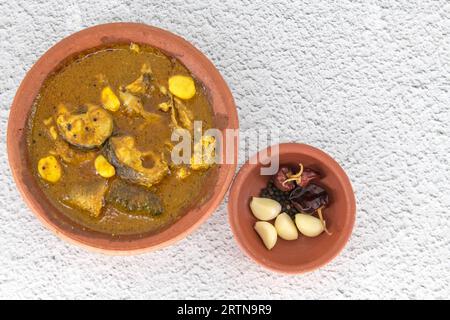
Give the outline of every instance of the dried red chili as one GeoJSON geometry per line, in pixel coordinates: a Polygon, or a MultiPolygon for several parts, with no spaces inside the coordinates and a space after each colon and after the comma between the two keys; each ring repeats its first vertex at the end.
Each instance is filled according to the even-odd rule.
{"type": "Polygon", "coordinates": [[[300,181],[297,181],[297,185],[303,187],[309,186],[308,185],[309,183],[315,180],[319,180],[321,178],[320,174],[312,169],[308,168],[305,168],[302,173],[300,181]]]}
{"type": "Polygon", "coordinates": [[[285,192],[293,190],[295,187],[295,183],[294,181],[290,181],[286,183],[284,182],[292,175],[292,171],[287,167],[281,167],[275,175],[274,174],[273,180],[275,187],[280,190],[285,192]]]}
{"type": "Polygon", "coordinates": [[[308,213],[313,213],[320,208],[327,206],[329,200],[327,191],[319,185],[311,183],[304,188],[300,187],[295,188],[291,193],[289,198],[294,207],[301,212],[308,213]]]}
{"type": "Polygon", "coordinates": [[[304,168],[304,167],[300,162],[299,167],[299,172],[295,174],[289,174],[287,179],[284,180],[283,185],[287,185],[289,183],[294,182],[298,185],[296,186],[306,187],[311,181],[318,180],[321,178],[320,174],[316,171],[312,169],[308,168],[304,168]]]}

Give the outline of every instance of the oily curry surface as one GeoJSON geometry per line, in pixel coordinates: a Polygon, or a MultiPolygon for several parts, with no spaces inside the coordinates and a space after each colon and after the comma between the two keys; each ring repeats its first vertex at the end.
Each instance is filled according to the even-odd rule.
{"type": "Polygon", "coordinates": [[[90,229],[115,235],[155,232],[172,223],[190,207],[199,203],[204,197],[205,185],[214,178],[214,165],[204,160],[209,156],[202,147],[215,145],[214,138],[205,136],[193,147],[194,153],[199,149],[204,153],[187,164],[176,165],[171,162],[171,151],[175,143],[170,141],[173,131],[180,128],[193,132],[193,122],[201,120],[203,131],[212,127],[213,117],[205,89],[178,60],[167,56],[156,49],[141,45],[121,44],[84,53],[69,61],[47,78],[36,99],[29,122],[28,137],[30,168],[50,201],[63,213],[76,222],[90,229]]]}

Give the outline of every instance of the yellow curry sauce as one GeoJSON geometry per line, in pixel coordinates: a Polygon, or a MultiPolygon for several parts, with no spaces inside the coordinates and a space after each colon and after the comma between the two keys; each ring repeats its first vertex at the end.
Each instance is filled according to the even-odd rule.
{"type": "Polygon", "coordinates": [[[35,102],[29,123],[28,136],[29,155],[32,171],[49,200],[63,213],[83,226],[95,230],[115,235],[155,232],[172,223],[190,206],[195,205],[203,196],[202,189],[215,170],[208,166],[172,165],[170,161],[171,135],[176,126],[191,130],[190,121],[201,120],[204,130],[212,127],[213,116],[205,90],[199,82],[193,79],[188,70],[178,61],[151,47],[123,44],[84,53],[70,60],[46,79],[35,102]],[[129,195],[136,191],[139,205],[144,201],[158,199],[160,207],[151,203],[149,211],[159,207],[158,215],[132,211],[137,207],[115,205],[124,203],[120,197],[124,189],[129,195]],[[134,98],[141,102],[142,111],[130,106],[134,98]],[[178,86],[181,91],[178,98],[171,93],[174,89],[168,87],[178,86]],[[168,169],[159,175],[154,175],[158,165],[168,169]],[[135,173],[134,161],[138,161],[139,175],[135,173]],[[116,193],[108,199],[113,184],[116,193]],[[99,123],[94,121],[102,121],[103,128],[95,126],[99,123]],[[120,144],[122,154],[115,147],[120,144]],[[140,179],[141,170],[146,179],[140,179]],[[191,90],[194,84],[195,94],[191,90]],[[132,158],[120,158],[124,155],[132,158]],[[84,127],[76,128],[81,123],[84,127]],[[147,194],[142,194],[143,187],[147,194]],[[55,171],[59,165],[60,172],[55,171]]]}

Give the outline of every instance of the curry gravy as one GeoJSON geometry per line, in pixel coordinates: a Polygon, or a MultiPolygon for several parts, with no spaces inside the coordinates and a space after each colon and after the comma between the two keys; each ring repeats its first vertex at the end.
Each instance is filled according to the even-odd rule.
{"type": "MultiPolygon", "coordinates": [[[[87,150],[81,149],[61,141],[60,132],[55,140],[54,120],[59,105],[64,104],[68,111],[75,114],[84,111],[86,104],[102,106],[101,95],[102,89],[107,85],[118,95],[120,88],[133,82],[141,75],[143,65],[150,65],[152,72],[152,92],[142,98],[144,109],[159,116],[160,120],[149,122],[138,116],[131,116],[121,111],[110,112],[114,125],[112,136],[130,136],[134,138],[136,148],[140,150],[149,150],[157,154],[166,154],[173,128],[170,112],[161,111],[156,107],[167,98],[163,93],[168,86],[168,79],[174,75],[193,76],[177,59],[167,56],[155,48],[140,45],[138,52],[130,49],[130,44],[120,44],[83,53],[69,60],[46,79],[34,103],[32,114],[30,118],[27,136],[29,157],[32,171],[43,191],[57,209],[86,228],[114,235],[155,232],[171,224],[185,212],[187,208],[196,204],[203,197],[202,189],[214,171],[214,167],[203,170],[189,170],[189,175],[181,180],[175,173],[176,169],[170,167],[170,172],[158,183],[147,189],[159,197],[163,209],[161,214],[157,215],[136,214],[116,207],[105,201],[98,217],[78,207],[68,204],[64,199],[76,188],[84,188],[89,191],[89,186],[105,184],[107,189],[115,179],[123,179],[117,175],[107,179],[99,176],[94,165],[94,160],[99,155],[104,153],[104,146],[87,150]],[[62,169],[61,179],[54,183],[43,180],[38,171],[38,161],[50,154],[54,154],[62,169]],[[67,152],[73,161],[64,161],[59,150],[67,152]],[[55,148],[57,142],[65,148],[55,148]]],[[[191,98],[182,102],[191,111],[194,120],[202,120],[204,130],[213,127],[213,116],[206,92],[202,84],[195,80],[196,94],[191,98]]],[[[97,197],[96,193],[89,193],[88,197],[97,197]]]]}

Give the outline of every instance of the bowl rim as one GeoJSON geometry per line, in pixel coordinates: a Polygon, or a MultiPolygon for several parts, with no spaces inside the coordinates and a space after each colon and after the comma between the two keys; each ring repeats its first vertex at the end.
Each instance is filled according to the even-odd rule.
{"type": "Polygon", "coordinates": [[[23,168],[23,159],[27,156],[20,141],[26,133],[26,123],[32,109],[33,102],[40,89],[43,81],[65,60],[71,56],[102,45],[127,42],[143,43],[157,48],[169,55],[178,59],[204,84],[208,91],[213,111],[217,115],[215,106],[222,111],[226,118],[226,123],[222,129],[239,129],[237,109],[231,91],[222,76],[209,59],[189,42],[181,37],[166,30],[140,23],[128,22],[102,24],[83,29],[64,38],[48,49],[32,66],[23,79],[12,102],[9,115],[7,129],[7,146],[8,160],[14,181],[22,197],[35,216],[50,230],[64,240],[87,249],[105,254],[122,255],[138,254],[159,249],[172,244],[182,239],[199,227],[206,219],[210,217],[222,201],[232,181],[237,165],[238,140],[234,139],[235,162],[228,164],[222,164],[218,166],[217,179],[212,196],[199,206],[188,210],[176,221],[160,232],[130,241],[119,241],[115,239],[98,239],[81,234],[77,234],[77,230],[62,227],[50,219],[50,214],[43,210],[39,200],[31,191],[29,184],[36,184],[23,177],[21,172],[28,170],[23,168]],[[196,221],[190,221],[184,217],[195,213],[196,221]],[[184,221],[185,226],[181,227],[179,222],[184,221]],[[27,119],[22,119],[25,112],[27,119]],[[25,124],[21,126],[17,122],[25,124]]]}
{"type": "Polygon", "coordinates": [[[234,238],[240,249],[254,262],[267,269],[278,273],[290,275],[308,273],[322,267],[330,262],[340,254],[350,239],[354,226],[356,218],[356,201],[354,192],[349,178],[341,166],[329,155],[323,151],[307,144],[291,142],[287,142],[278,144],[280,156],[284,153],[294,153],[298,150],[302,150],[302,153],[308,153],[309,156],[316,158],[319,156],[323,159],[336,175],[338,179],[344,187],[344,192],[346,200],[350,209],[350,219],[348,223],[350,226],[347,232],[340,237],[338,242],[334,247],[334,251],[327,255],[300,266],[296,265],[287,265],[279,263],[263,258],[251,249],[239,234],[237,229],[238,209],[238,198],[239,190],[245,182],[254,165],[249,163],[256,163],[260,154],[267,155],[269,149],[278,145],[274,145],[259,151],[247,160],[236,175],[230,188],[228,200],[228,221],[234,238]]]}

